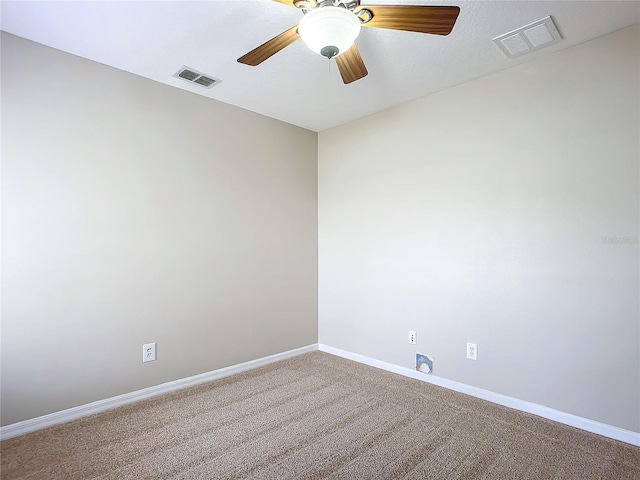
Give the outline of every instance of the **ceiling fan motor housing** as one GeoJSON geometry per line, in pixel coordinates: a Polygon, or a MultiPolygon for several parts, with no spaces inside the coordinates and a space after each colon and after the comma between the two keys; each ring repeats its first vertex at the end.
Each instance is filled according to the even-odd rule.
{"type": "Polygon", "coordinates": [[[298,27],[299,35],[311,50],[330,59],[344,53],[352,46],[360,31],[361,21],[354,13],[342,7],[328,6],[312,10],[304,16],[298,27]]]}

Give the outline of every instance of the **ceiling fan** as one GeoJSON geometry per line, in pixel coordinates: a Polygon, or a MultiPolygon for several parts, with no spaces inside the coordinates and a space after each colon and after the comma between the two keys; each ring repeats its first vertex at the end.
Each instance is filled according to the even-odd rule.
{"type": "Polygon", "coordinates": [[[344,83],[347,84],[365,77],[368,73],[360,54],[354,42],[360,32],[361,27],[373,27],[441,35],[449,35],[461,10],[456,6],[367,5],[362,6],[360,0],[273,0],[280,3],[300,9],[304,15],[300,23],[268,41],[236,60],[247,65],[256,66],[302,37],[311,50],[329,59],[335,58],[344,83]]]}

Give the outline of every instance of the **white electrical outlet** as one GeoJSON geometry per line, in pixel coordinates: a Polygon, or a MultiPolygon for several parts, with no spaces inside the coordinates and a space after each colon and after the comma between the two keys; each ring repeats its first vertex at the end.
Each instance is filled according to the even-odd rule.
{"type": "Polygon", "coordinates": [[[467,343],[467,349],[466,358],[469,359],[473,360],[477,360],[478,354],[478,348],[477,344],[473,343],[467,343]]]}
{"type": "Polygon", "coordinates": [[[409,331],[409,343],[412,344],[416,344],[416,332],[414,331],[409,331]]]}
{"type": "Polygon", "coordinates": [[[156,359],[156,343],[151,343],[147,344],[143,344],[143,362],[148,362],[157,360],[156,359]]]}

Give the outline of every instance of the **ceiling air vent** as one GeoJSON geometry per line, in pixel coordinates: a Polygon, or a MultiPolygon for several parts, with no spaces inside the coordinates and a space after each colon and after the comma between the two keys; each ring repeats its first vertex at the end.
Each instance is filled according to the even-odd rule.
{"type": "Polygon", "coordinates": [[[201,86],[206,88],[210,88],[216,85],[221,82],[221,80],[207,74],[204,74],[193,69],[185,66],[180,69],[174,76],[182,79],[187,81],[191,83],[195,83],[201,86]]]}
{"type": "Polygon", "coordinates": [[[548,16],[544,18],[495,38],[493,40],[506,56],[512,58],[552,45],[562,40],[562,39],[551,17],[548,16]]]}

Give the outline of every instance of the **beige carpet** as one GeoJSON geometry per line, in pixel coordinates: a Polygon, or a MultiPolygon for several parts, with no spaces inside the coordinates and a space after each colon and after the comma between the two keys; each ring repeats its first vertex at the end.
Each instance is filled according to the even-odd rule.
{"type": "Polygon", "coordinates": [[[339,479],[640,479],[640,449],[464,395],[318,352],[231,377],[2,442],[1,479],[318,479],[322,478],[339,479]]]}

